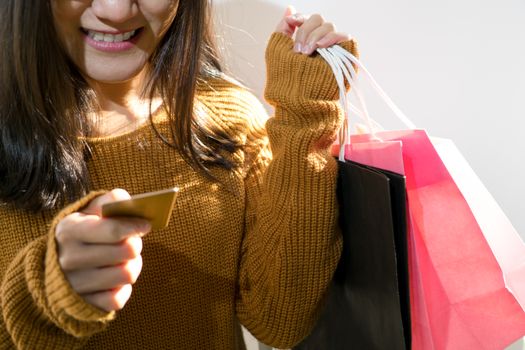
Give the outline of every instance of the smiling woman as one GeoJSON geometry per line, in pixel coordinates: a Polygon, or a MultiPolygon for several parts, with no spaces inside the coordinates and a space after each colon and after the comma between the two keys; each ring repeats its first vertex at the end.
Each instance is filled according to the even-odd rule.
{"type": "Polygon", "coordinates": [[[26,208],[36,210],[50,208],[72,200],[87,192],[88,177],[81,152],[86,147],[80,143],[79,136],[108,136],[131,131],[144,121],[161,103],[173,125],[166,142],[180,150],[183,157],[205,175],[210,176],[206,167],[213,164],[232,165],[217,149],[233,150],[237,146],[229,136],[207,127],[193,115],[194,96],[198,82],[220,74],[220,68],[209,27],[209,6],[206,0],[177,2],[173,1],[85,1],[51,0],[51,9],[46,1],[33,6],[24,6],[21,2],[7,1],[1,3],[2,31],[13,36],[6,37],[0,70],[3,86],[0,104],[3,108],[6,135],[2,140],[11,146],[3,148],[5,164],[17,165],[19,169],[10,169],[13,181],[0,184],[0,197],[26,208]],[[108,32],[123,33],[136,31],[135,36],[121,45],[109,42],[108,32]],[[99,37],[104,33],[104,43],[89,37],[89,30],[99,37]],[[31,177],[23,176],[30,169],[41,173],[31,177]],[[38,145],[31,142],[36,136],[42,141],[38,145]],[[23,121],[15,117],[21,114],[28,116],[23,121]],[[43,176],[50,178],[48,182],[38,181],[43,176]],[[17,142],[9,139],[10,135],[17,135],[17,142]],[[35,23],[36,31],[25,23],[35,23]],[[47,123],[54,124],[53,130],[46,127],[47,123]],[[55,139],[62,140],[57,146],[55,139]]]}
{"type": "Polygon", "coordinates": [[[65,49],[67,54],[82,73],[91,79],[101,82],[119,82],[131,79],[144,69],[149,58],[158,45],[173,22],[177,13],[178,1],[164,0],[141,1],[140,10],[138,3],[131,1],[96,1],[92,4],[88,1],[51,0],[55,26],[61,42],[65,49]]]}
{"type": "Polygon", "coordinates": [[[315,49],[339,43],[356,54],[355,44],[319,15],[303,16],[288,8],[269,40],[266,57],[268,65],[267,98],[276,108],[276,116],[268,121],[264,109],[250,91],[222,73],[212,38],[209,0],[53,0],[47,1],[1,0],[0,5],[0,218],[3,230],[0,257],[0,349],[244,349],[240,323],[264,343],[289,348],[307,336],[341,251],[341,237],[337,230],[336,163],[327,150],[341,122],[337,86],[326,63],[314,54],[315,49]],[[142,193],[175,187],[180,188],[169,226],[149,235],[151,223],[144,217],[103,217],[102,205],[142,193]]]}

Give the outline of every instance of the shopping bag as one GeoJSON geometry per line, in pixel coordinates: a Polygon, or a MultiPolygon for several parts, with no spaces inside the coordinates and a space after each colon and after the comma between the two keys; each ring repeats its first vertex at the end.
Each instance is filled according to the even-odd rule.
{"type": "MultiPolygon", "coordinates": [[[[424,130],[406,130],[402,131],[381,132],[377,134],[384,141],[398,141],[402,143],[402,153],[407,185],[410,224],[409,250],[412,336],[412,349],[502,349],[525,334],[525,313],[519,302],[524,296],[522,286],[525,279],[525,246],[511,225],[492,226],[492,235],[497,237],[506,249],[500,254],[507,260],[506,265],[499,264],[488,242],[489,228],[485,224],[485,234],[471,208],[450,173],[449,168],[458,178],[473,171],[463,163],[450,161],[461,156],[456,148],[444,147],[441,139],[440,154],[424,130]],[[503,274],[502,265],[508,273],[503,274]]],[[[482,212],[485,221],[497,221],[490,219],[501,215],[501,209],[482,212]]],[[[480,202],[482,206],[499,207],[485,196],[480,202]]],[[[477,202],[474,197],[481,192],[471,192],[471,203],[477,202]]],[[[352,140],[356,143],[365,136],[358,136],[352,140]]],[[[471,186],[474,182],[465,182],[471,186]]]]}
{"type": "Polygon", "coordinates": [[[322,313],[312,333],[294,349],[298,350],[329,349],[333,350],[360,349],[407,349],[406,344],[410,345],[410,319],[408,285],[406,202],[406,189],[404,176],[363,166],[353,162],[339,162],[337,193],[340,211],[340,226],[343,237],[343,251],[324,304],[322,313]]]}
{"type": "Polygon", "coordinates": [[[397,108],[371,78],[377,89],[395,113],[410,129],[405,131],[373,133],[369,135],[355,135],[345,144],[344,151],[346,159],[358,160],[362,163],[391,169],[393,162],[399,173],[406,174],[409,205],[409,251],[410,285],[413,349],[502,349],[525,334],[525,245],[499,207],[449,140],[435,140],[433,144],[423,130],[417,130],[397,108]]]}
{"type": "Polygon", "coordinates": [[[451,140],[439,138],[431,138],[432,143],[446,167],[468,204],[502,270],[504,280],[507,287],[516,298],[521,307],[525,310],[525,245],[519,235],[487,189],[451,140]]]}

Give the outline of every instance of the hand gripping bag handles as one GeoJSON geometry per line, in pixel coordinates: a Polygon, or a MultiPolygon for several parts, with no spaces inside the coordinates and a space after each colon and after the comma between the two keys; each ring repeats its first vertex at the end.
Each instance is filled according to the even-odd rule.
{"type": "MultiPolygon", "coordinates": [[[[343,237],[343,252],[329,289],[319,321],[310,335],[294,349],[296,350],[327,349],[333,350],[354,349],[407,349],[410,345],[410,320],[408,286],[407,253],[406,186],[404,176],[382,169],[378,169],[344,159],[340,156],[337,189],[337,193],[340,209],[340,226],[343,237]]],[[[341,101],[345,101],[343,71],[336,71],[338,80],[342,89],[341,101]]]]}
{"type": "MultiPolygon", "coordinates": [[[[350,61],[359,66],[398,117],[408,126],[408,130],[379,132],[368,135],[355,135],[344,142],[341,152],[346,159],[353,159],[365,164],[397,171],[405,175],[407,183],[408,211],[409,273],[412,348],[425,350],[440,349],[502,349],[525,334],[525,245],[502,211],[450,140],[430,139],[425,131],[416,129],[384,93],[360,62],[350,54],[338,47],[329,49],[351,70],[350,61]],[[392,142],[397,142],[401,145],[399,154],[392,150],[392,142]],[[385,143],[384,147],[373,145],[385,143]]],[[[359,114],[367,116],[366,108],[354,109],[359,114]]]]}

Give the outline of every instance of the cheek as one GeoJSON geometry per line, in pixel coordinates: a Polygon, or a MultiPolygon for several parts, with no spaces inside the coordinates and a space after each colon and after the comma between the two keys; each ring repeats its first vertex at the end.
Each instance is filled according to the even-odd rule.
{"type": "Polygon", "coordinates": [[[51,0],[51,8],[54,21],[56,26],[61,28],[65,28],[76,25],[79,23],[81,15],[83,14],[87,6],[85,1],[79,1],[57,0],[51,0]]]}
{"type": "Polygon", "coordinates": [[[51,0],[51,7],[54,25],[60,41],[69,52],[74,44],[72,41],[78,36],[78,32],[80,25],[80,19],[86,8],[86,1],[55,0],[51,0]]]}
{"type": "Polygon", "coordinates": [[[173,21],[177,13],[179,2],[171,0],[161,0],[163,1],[155,0],[143,0],[141,3],[141,8],[144,15],[152,28],[157,35],[162,35],[166,31],[173,21]]]}
{"type": "Polygon", "coordinates": [[[158,16],[167,15],[170,11],[175,10],[178,6],[179,1],[175,0],[139,0],[139,4],[142,12],[147,12],[158,16]]]}

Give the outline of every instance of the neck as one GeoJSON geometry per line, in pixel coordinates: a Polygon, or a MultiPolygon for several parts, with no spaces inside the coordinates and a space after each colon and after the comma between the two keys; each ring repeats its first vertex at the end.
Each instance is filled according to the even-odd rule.
{"type": "MultiPolygon", "coordinates": [[[[88,83],[95,91],[99,108],[98,112],[90,116],[94,127],[94,136],[113,136],[131,131],[137,128],[147,120],[150,110],[150,99],[142,99],[140,95],[145,79],[144,71],[135,77],[127,81],[115,83],[96,82],[88,79],[88,83]]],[[[151,112],[155,111],[160,104],[159,99],[155,99],[151,104],[151,112]]]]}

